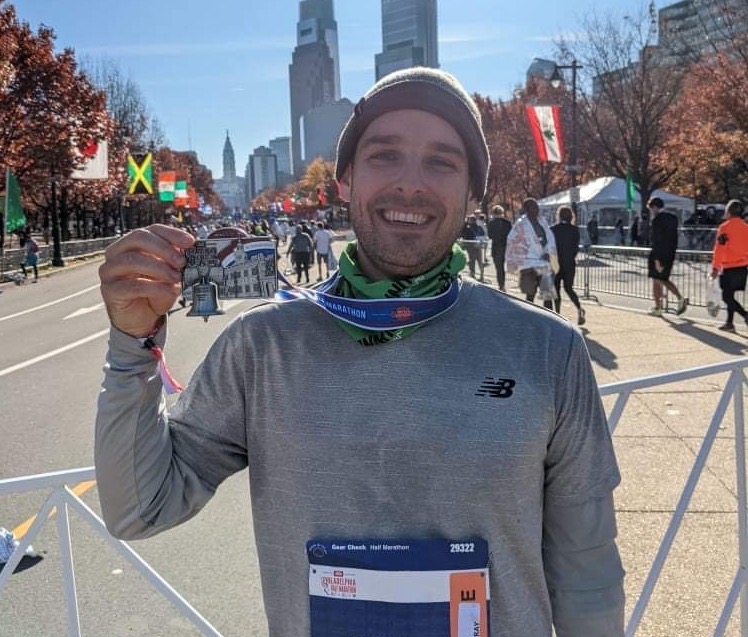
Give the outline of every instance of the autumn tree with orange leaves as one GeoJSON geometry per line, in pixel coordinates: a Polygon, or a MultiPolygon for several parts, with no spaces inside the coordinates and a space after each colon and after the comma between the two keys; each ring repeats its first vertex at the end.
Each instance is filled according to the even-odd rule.
{"type": "Polygon", "coordinates": [[[54,51],[54,32],[44,25],[34,32],[27,23],[18,23],[14,7],[0,0],[0,157],[16,174],[21,184],[25,200],[43,209],[47,227],[51,177],[64,178],[81,164],[73,145],[93,139],[105,139],[111,134],[112,122],[107,113],[103,94],[95,89],[77,66],[73,50],[67,49],[56,55],[54,51]]]}

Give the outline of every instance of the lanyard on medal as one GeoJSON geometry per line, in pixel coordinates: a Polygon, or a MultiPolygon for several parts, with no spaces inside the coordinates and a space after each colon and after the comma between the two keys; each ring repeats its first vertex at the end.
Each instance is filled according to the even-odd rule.
{"type": "MultiPolygon", "coordinates": [[[[337,271],[316,289],[298,288],[291,285],[291,289],[278,290],[275,296],[276,300],[285,301],[301,298],[308,300],[336,318],[359,328],[374,331],[386,331],[416,326],[436,317],[450,309],[457,300],[461,286],[460,279],[455,279],[446,291],[433,297],[421,298],[400,297],[383,299],[354,299],[337,296],[329,293],[341,278],[337,271]]],[[[286,279],[284,283],[289,284],[286,279]]]]}

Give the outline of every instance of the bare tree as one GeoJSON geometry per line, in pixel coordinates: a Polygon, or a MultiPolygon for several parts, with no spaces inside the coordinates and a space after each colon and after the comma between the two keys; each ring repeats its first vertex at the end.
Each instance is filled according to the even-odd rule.
{"type": "Polygon", "coordinates": [[[658,163],[657,150],[663,142],[664,123],[667,112],[678,97],[685,69],[670,64],[665,53],[657,47],[657,12],[653,2],[646,8],[642,7],[635,16],[609,14],[603,17],[593,14],[583,20],[581,37],[573,41],[564,39],[558,43],[559,54],[564,61],[575,59],[582,65],[579,117],[579,130],[603,169],[610,174],[624,176],[630,171],[645,203],[652,191],[665,185],[674,172],[674,167],[658,163]]]}

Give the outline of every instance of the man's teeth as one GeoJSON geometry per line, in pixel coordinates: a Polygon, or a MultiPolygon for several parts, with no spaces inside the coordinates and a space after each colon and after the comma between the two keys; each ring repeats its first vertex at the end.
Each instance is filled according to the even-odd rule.
{"type": "Polygon", "coordinates": [[[418,225],[424,224],[427,220],[427,216],[422,214],[398,211],[386,210],[383,215],[387,221],[392,222],[411,224],[418,225]]]}

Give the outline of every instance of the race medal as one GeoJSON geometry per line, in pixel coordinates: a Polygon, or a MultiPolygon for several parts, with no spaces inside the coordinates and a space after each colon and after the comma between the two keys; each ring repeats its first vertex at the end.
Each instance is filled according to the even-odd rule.
{"type": "Polygon", "coordinates": [[[468,540],[312,540],[308,544],[311,637],[489,637],[489,588],[488,547],[484,540],[472,538],[468,540]]]}
{"type": "Polygon", "coordinates": [[[185,250],[186,265],[182,272],[182,295],[184,302],[192,301],[192,306],[187,316],[201,316],[207,321],[208,317],[223,314],[219,301],[225,299],[273,298],[278,288],[276,249],[274,242],[266,238],[252,236],[237,228],[222,228],[210,234],[206,240],[198,241],[190,248],[185,250]]]}

